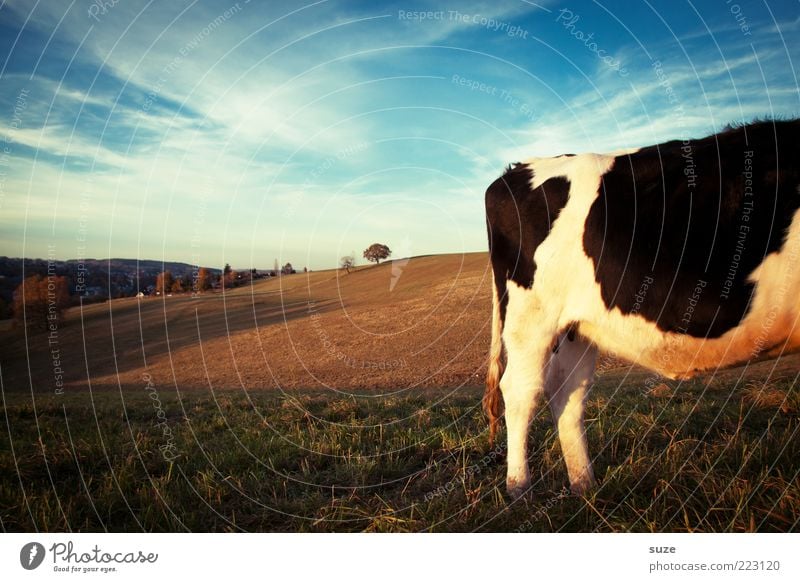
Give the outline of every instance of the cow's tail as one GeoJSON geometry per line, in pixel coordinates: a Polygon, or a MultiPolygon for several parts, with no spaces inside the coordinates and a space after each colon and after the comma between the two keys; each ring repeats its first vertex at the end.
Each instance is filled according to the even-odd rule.
{"type": "Polygon", "coordinates": [[[499,384],[503,372],[502,349],[502,323],[500,311],[500,299],[496,282],[493,279],[493,295],[491,341],[485,391],[483,398],[483,408],[489,420],[489,434],[490,446],[493,446],[502,410],[502,399],[499,384]]]}

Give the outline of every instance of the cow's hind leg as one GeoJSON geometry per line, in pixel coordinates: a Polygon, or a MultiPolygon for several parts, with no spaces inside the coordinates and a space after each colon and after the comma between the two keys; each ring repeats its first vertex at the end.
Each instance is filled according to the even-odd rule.
{"type": "Polygon", "coordinates": [[[509,494],[515,498],[523,494],[530,486],[530,476],[527,453],[527,442],[529,427],[537,408],[543,398],[544,376],[543,372],[546,350],[541,354],[524,346],[511,347],[507,342],[508,366],[500,382],[500,387],[503,397],[508,440],[506,488],[509,494]]]}
{"type": "Polygon", "coordinates": [[[507,460],[508,465],[506,483],[508,493],[516,499],[530,487],[530,476],[527,453],[528,430],[534,414],[544,395],[545,366],[549,357],[556,328],[537,316],[545,312],[511,293],[503,338],[507,356],[507,367],[500,382],[500,388],[504,400],[508,443],[507,460]]]}
{"type": "Polygon", "coordinates": [[[572,492],[579,495],[594,487],[595,481],[591,461],[589,457],[584,425],[584,409],[585,399],[593,378],[597,350],[594,346],[571,331],[559,336],[557,351],[553,353],[547,368],[545,391],[550,404],[554,423],[558,432],[563,455],[567,469],[572,492]]]}

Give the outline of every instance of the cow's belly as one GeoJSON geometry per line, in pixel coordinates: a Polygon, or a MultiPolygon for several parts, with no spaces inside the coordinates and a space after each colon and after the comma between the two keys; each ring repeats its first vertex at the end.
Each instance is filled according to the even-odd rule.
{"type": "MultiPolygon", "coordinates": [[[[661,329],[652,321],[638,313],[624,313],[618,308],[609,309],[603,300],[592,262],[579,246],[562,241],[546,241],[542,246],[547,250],[548,242],[560,246],[561,253],[555,250],[550,254],[536,253],[542,265],[538,293],[545,305],[547,297],[554,303],[560,303],[562,327],[577,322],[579,332],[603,350],[672,378],[690,377],[700,372],[734,365],[751,360],[800,350],[800,211],[794,218],[785,242],[780,251],[769,255],[748,277],[755,285],[751,304],[744,318],[721,336],[709,338],[661,329]]],[[[698,284],[692,296],[681,298],[681,306],[685,311],[679,320],[690,322],[693,315],[694,294],[701,296],[705,289],[702,285],[702,278],[698,277],[698,284]]]]}
{"type": "Polygon", "coordinates": [[[708,340],[677,333],[663,333],[653,326],[651,330],[645,325],[622,325],[613,330],[608,327],[600,328],[592,322],[582,322],[579,326],[579,332],[605,351],[670,378],[690,378],[699,373],[732,366],[752,360],[800,351],[800,334],[790,335],[782,332],[788,323],[788,319],[777,323],[773,329],[750,324],[744,324],[728,332],[725,336],[708,340]]]}
{"type": "MultiPolygon", "coordinates": [[[[624,314],[618,309],[609,310],[602,301],[598,284],[588,280],[589,272],[583,275],[588,278],[581,297],[572,299],[573,304],[579,304],[578,310],[567,308],[578,322],[580,333],[605,350],[671,378],[686,378],[703,371],[726,367],[767,356],[773,357],[800,350],[800,221],[796,220],[781,252],[770,255],[750,277],[756,284],[750,309],[740,323],[718,338],[694,337],[685,333],[665,332],[653,322],[638,314],[624,314]]],[[[687,298],[684,319],[690,320],[692,316],[692,300],[687,298]]]]}

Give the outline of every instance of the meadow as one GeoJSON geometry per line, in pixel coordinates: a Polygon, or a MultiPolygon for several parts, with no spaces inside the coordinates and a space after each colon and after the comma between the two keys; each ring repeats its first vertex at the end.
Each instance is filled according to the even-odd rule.
{"type": "Polygon", "coordinates": [[[293,275],[218,294],[121,300],[69,310],[54,338],[45,333],[1,332],[0,376],[5,429],[0,437],[0,523],[4,531],[438,531],[602,531],[783,532],[800,530],[800,397],[797,355],[684,381],[657,381],[637,367],[602,356],[587,410],[587,433],[601,487],[582,498],[566,494],[566,473],[547,407],[540,410],[531,431],[532,493],[514,502],[505,495],[503,433],[492,449],[480,405],[490,318],[487,256],[480,253],[418,258],[345,272],[329,271],[293,275]],[[55,384],[53,348],[57,348],[63,386],[55,384]]]}

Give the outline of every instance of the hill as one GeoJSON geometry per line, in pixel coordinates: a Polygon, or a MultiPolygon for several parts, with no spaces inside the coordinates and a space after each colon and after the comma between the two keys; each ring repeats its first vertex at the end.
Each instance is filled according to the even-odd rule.
{"type": "Polygon", "coordinates": [[[57,347],[66,390],[113,388],[141,389],[143,374],[148,373],[158,385],[189,389],[244,387],[248,389],[317,387],[402,389],[423,386],[479,385],[489,337],[490,295],[486,253],[459,255],[430,256],[360,268],[349,274],[334,269],[253,282],[252,286],[194,297],[176,294],[170,297],[126,298],[69,310],[60,324],[55,345],[47,334],[29,335],[27,345],[22,336],[6,333],[2,361],[6,389],[29,389],[29,368],[34,391],[55,391],[52,348],[57,347]]]}
{"type": "MultiPolygon", "coordinates": [[[[63,269],[76,270],[79,265],[86,270],[94,270],[103,271],[107,274],[111,272],[123,272],[134,276],[138,273],[157,274],[168,269],[175,274],[191,273],[196,266],[182,262],[147,259],[134,259],[116,258],[104,259],[86,258],[78,259],[57,260],[53,261],[57,269],[63,269]]],[[[23,264],[25,273],[34,273],[45,274],[47,270],[47,259],[19,258],[0,256],[0,274],[9,277],[23,275],[23,264]]],[[[218,274],[222,270],[209,268],[211,272],[218,274]]]]}
{"type": "MultiPolygon", "coordinates": [[[[141,389],[143,375],[148,374],[156,384],[181,390],[239,388],[250,390],[316,388],[343,390],[376,388],[388,393],[421,387],[481,386],[490,332],[490,275],[487,253],[420,257],[359,268],[348,275],[335,269],[257,281],[251,286],[194,296],[177,294],[169,297],[126,298],[70,309],[53,337],[48,333],[28,334],[27,343],[21,334],[7,330],[0,337],[6,347],[0,356],[5,390],[56,391],[59,375],[65,391],[91,389],[141,389]]],[[[633,384],[648,376],[643,370],[603,357],[598,366],[599,373],[633,384]]],[[[749,366],[744,372],[747,377],[783,376],[797,369],[798,356],[749,366]]],[[[743,368],[716,374],[713,379],[740,378],[743,368]]]]}

